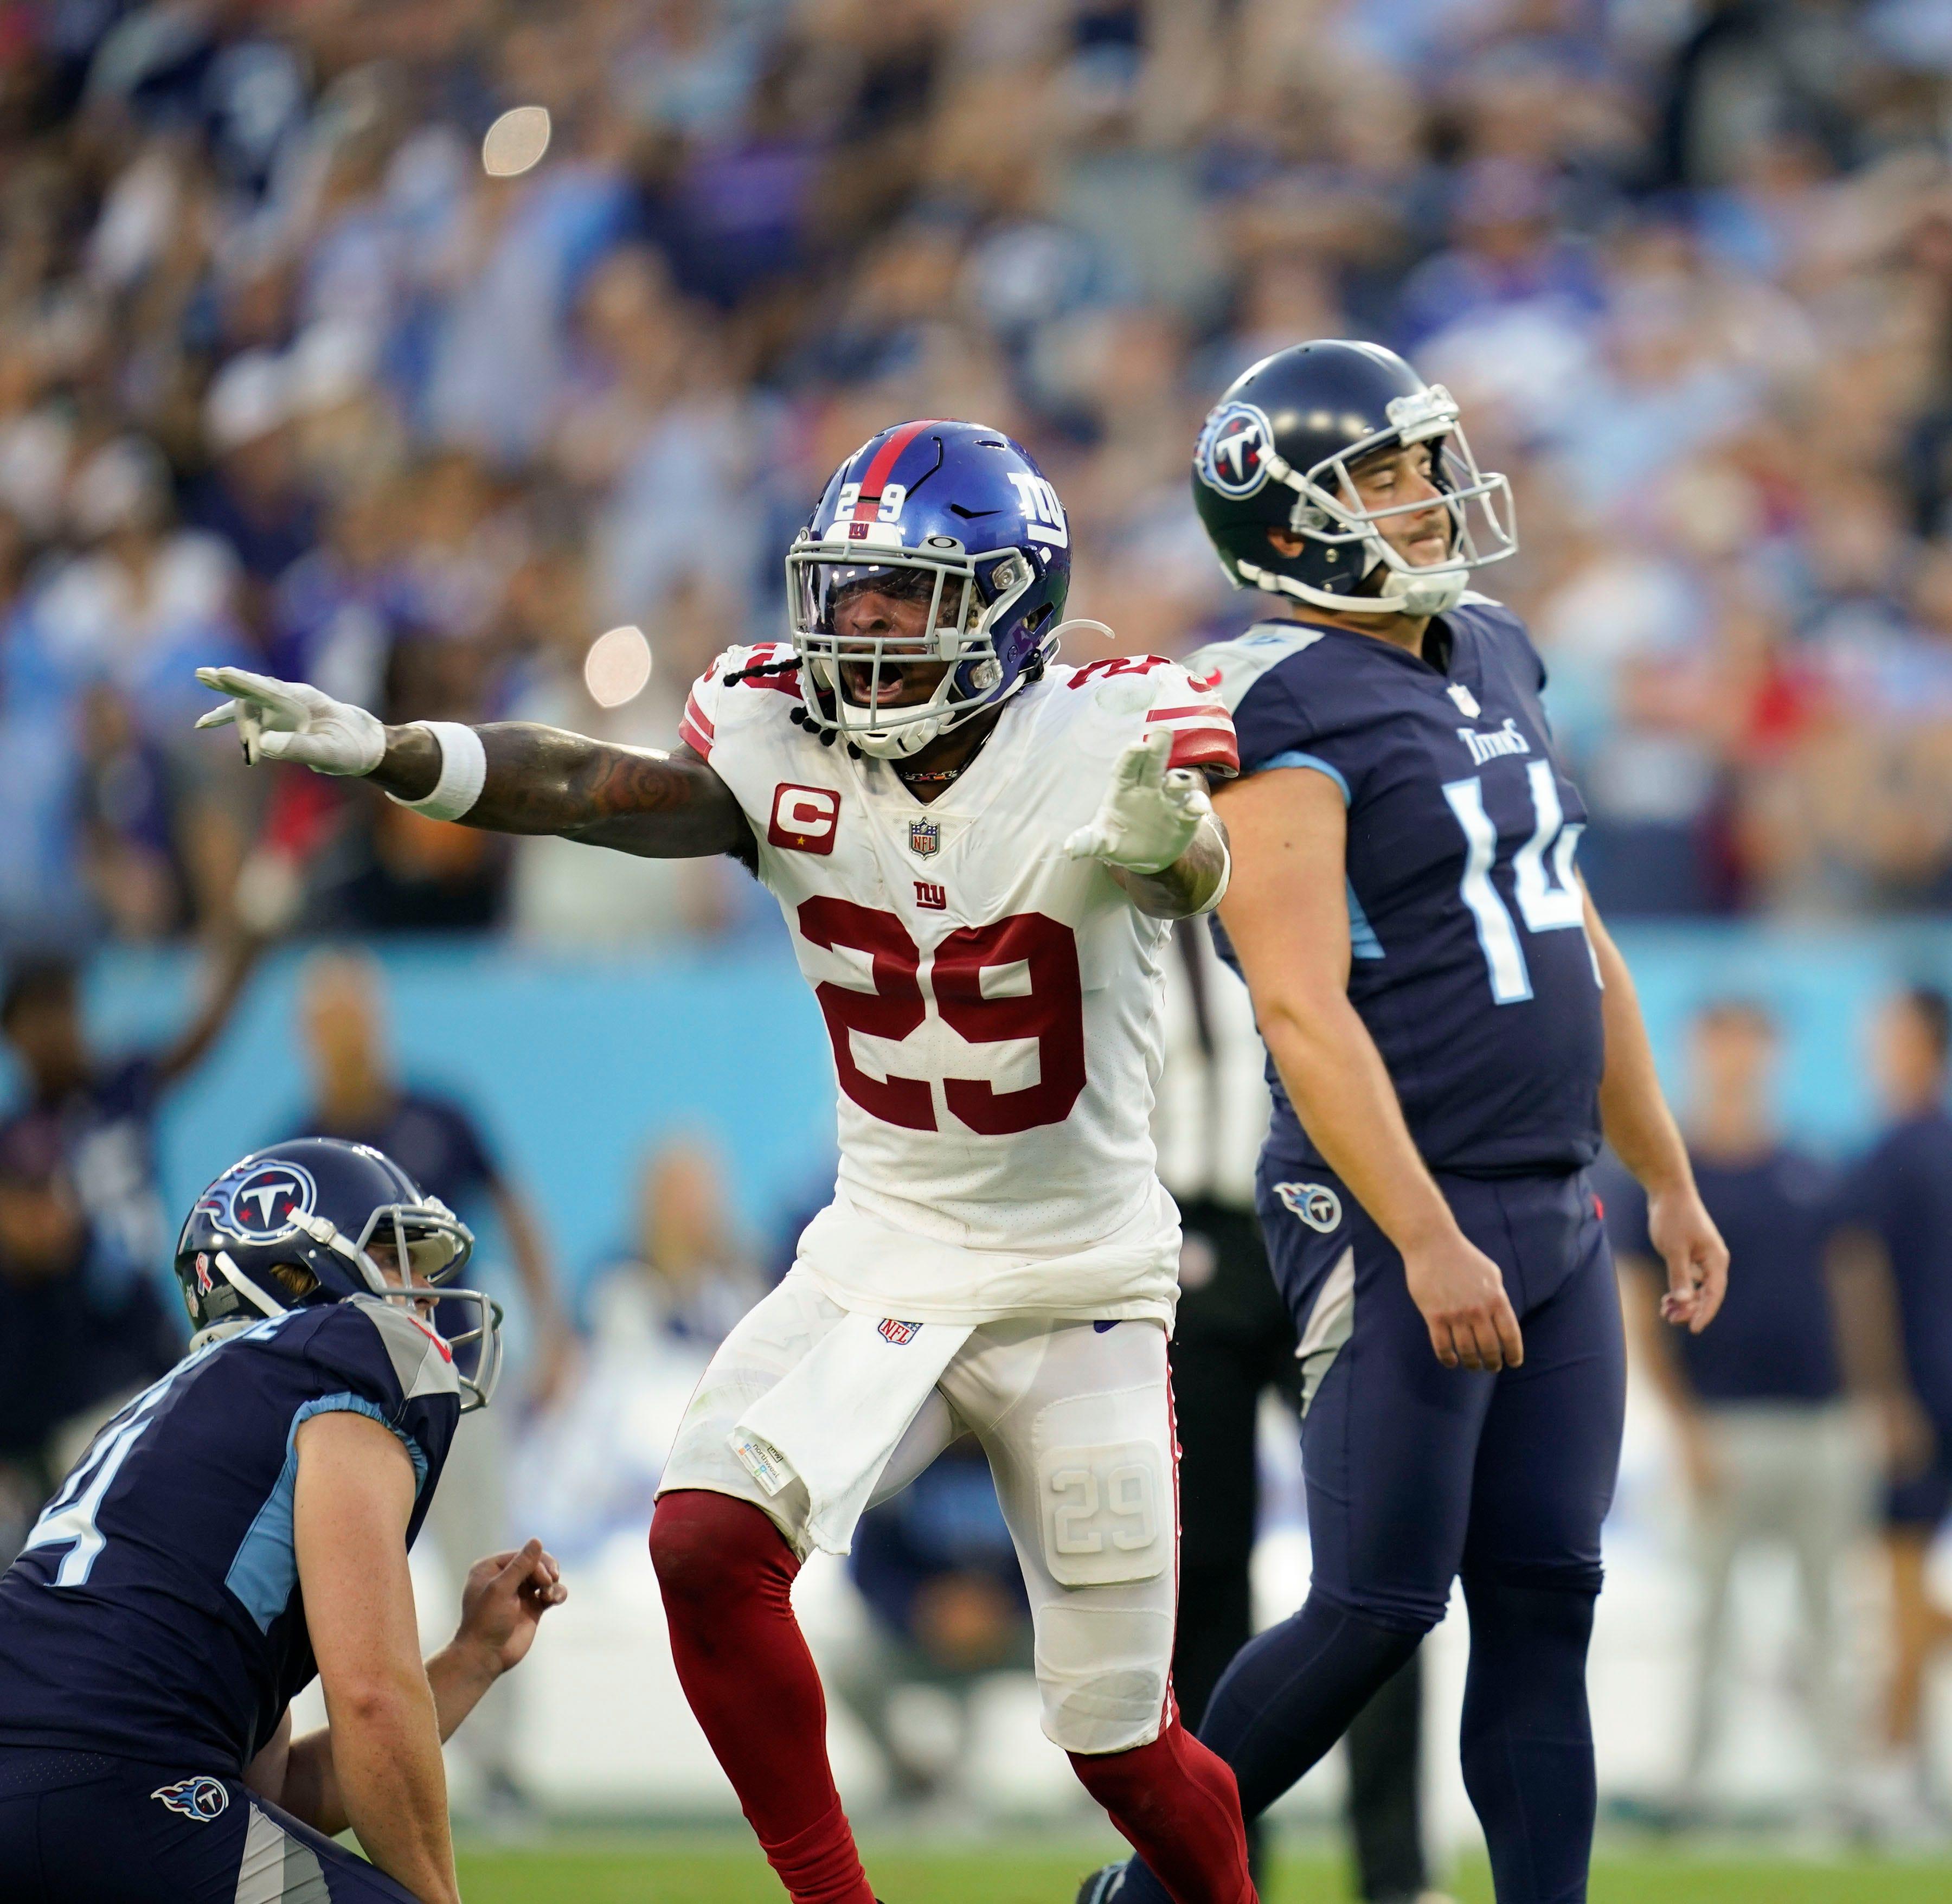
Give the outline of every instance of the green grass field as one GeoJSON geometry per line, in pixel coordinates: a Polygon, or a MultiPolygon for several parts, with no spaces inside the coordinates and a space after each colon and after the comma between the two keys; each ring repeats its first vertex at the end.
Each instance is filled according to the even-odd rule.
{"type": "MultiPolygon", "coordinates": [[[[663,1849],[645,1847],[468,1851],[460,1860],[463,1893],[468,1904],[781,1904],[783,1895],[755,1852],[741,1848],[663,1849]]],[[[1658,1854],[1608,1856],[1595,1866],[1591,1904],[1944,1904],[1952,1897],[1952,1865],[1862,1862],[1827,1864],[1706,1859],[1658,1854]]],[[[887,1904],[1070,1904],[1078,1879],[1094,1860],[1088,1852],[961,1849],[936,1852],[870,1847],[868,1865],[887,1904]]],[[[1265,1904],[1344,1904],[1349,1896],[1344,1868],[1331,1860],[1290,1858],[1283,1862],[1265,1904]]],[[[1467,1866],[1453,1881],[1462,1904],[1491,1904],[1488,1873],[1467,1866]]]]}

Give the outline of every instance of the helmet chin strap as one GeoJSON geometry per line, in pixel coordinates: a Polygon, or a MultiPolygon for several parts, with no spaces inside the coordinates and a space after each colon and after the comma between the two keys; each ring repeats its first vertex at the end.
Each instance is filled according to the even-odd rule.
{"type": "MultiPolygon", "coordinates": [[[[868,756],[885,760],[909,759],[977,715],[996,708],[1015,695],[1024,684],[1025,677],[1021,673],[1004,694],[946,701],[935,716],[866,734],[843,730],[843,737],[868,756]]],[[[1065,623],[1065,627],[1084,626],[1102,631],[1109,637],[1112,632],[1101,622],[1065,623]]],[[[944,679],[944,691],[953,687],[956,671],[953,667],[944,679]]],[[[1046,641],[1054,651],[1054,638],[1046,637],[1046,641]]]]}
{"type": "Polygon", "coordinates": [[[288,1306],[278,1301],[238,1267],[227,1251],[219,1250],[214,1257],[214,1267],[227,1282],[267,1318],[274,1318],[288,1314],[288,1306]]]}
{"type": "Polygon", "coordinates": [[[906,759],[924,750],[940,736],[948,724],[946,715],[887,729],[846,735],[851,744],[869,757],[888,760],[906,759]]]}
{"type": "Polygon", "coordinates": [[[1338,594],[1314,587],[1295,578],[1237,558],[1233,565],[1240,577],[1250,585],[1271,592],[1278,592],[1312,605],[1344,613],[1379,615],[1403,614],[1428,617],[1447,612],[1459,602],[1468,585],[1468,575],[1450,570],[1424,576],[1392,570],[1397,586],[1392,593],[1378,595],[1338,594]]]}

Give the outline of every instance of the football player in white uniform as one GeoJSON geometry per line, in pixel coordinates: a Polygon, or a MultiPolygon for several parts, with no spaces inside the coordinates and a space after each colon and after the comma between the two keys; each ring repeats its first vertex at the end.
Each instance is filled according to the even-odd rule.
{"type": "Polygon", "coordinates": [[[837,470],[788,558],[791,641],[727,652],[693,690],[673,753],[637,751],[528,724],[392,727],[308,687],[221,669],[199,678],[230,698],[203,723],[237,725],[247,755],[367,776],[423,814],[514,833],[554,834],[653,857],[733,853],[775,894],[834,1044],[841,1159],[835,1198],[805,1232],[794,1269],[727,1339],[691,1403],[664,1478],[650,1537],[681,1683],[777,1873],[799,1904],[873,1904],[825,1758],[821,1686],[790,1606],[791,1580],[814,1547],[845,1552],[855,1520],[966,1431],[985,1447],[1030,1588],[1046,1731],[1181,1904],[1248,1904],[1253,1896],[1233,1776],[1181,1727],[1169,1686],[1177,1577],[1176,1458],[1165,1346],[1175,1295],[1178,1216],[1156,1176],[1148,1123],[1161,1054],[1160,957],[1172,920],[1209,910],[1225,888],[1229,860],[1204,777],[1235,769],[1232,724],[1209,684],[1156,658],[1055,663],[1071,560],[1065,512],[1033,461],[999,432],[964,422],[915,421],[879,434],[837,470]]]}

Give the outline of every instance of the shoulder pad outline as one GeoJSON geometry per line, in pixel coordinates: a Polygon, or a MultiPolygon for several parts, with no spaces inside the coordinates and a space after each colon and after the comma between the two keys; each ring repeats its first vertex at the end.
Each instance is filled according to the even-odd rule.
{"type": "Polygon", "coordinates": [[[377,1296],[355,1296],[338,1307],[354,1309],[366,1317],[380,1335],[405,1403],[430,1395],[460,1395],[459,1383],[450,1352],[433,1332],[402,1305],[377,1296]]]}
{"type": "Polygon", "coordinates": [[[1276,666],[1313,647],[1324,637],[1324,629],[1297,623],[1262,623],[1230,640],[1212,644],[1194,651],[1184,662],[1189,673],[1204,680],[1217,675],[1218,696],[1230,712],[1234,711],[1258,681],[1276,666]]]}

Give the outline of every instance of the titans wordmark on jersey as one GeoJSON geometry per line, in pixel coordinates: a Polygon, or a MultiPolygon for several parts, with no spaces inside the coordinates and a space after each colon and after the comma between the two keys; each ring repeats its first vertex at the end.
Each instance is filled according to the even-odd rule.
{"type": "Polygon", "coordinates": [[[0,1744],[93,1751],[139,1760],[188,1763],[214,1774],[238,1774],[271,1736],[289,1702],[316,1674],[299,1588],[292,1528],[296,1429],[314,1414],[346,1410],[366,1414],[391,1428],[413,1461],[418,1483],[409,1542],[427,1512],[458,1418],[458,1389],[446,1347],[401,1307],[363,1296],[252,1324],[193,1352],[103,1428],[51,1502],[0,1585],[0,1744]]]}
{"type": "MultiPolygon", "coordinates": [[[[1340,788],[1348,808],[1347,871],[1352,951],[1349,995],[1384,1057],[1420,1151],[1433,1169],[1497,1175],[1578,1167],[1592,1161],[1600,1144],[1597,1092],[1603,1060],[1599,972],[1587,935],[1574,860],[1586,810],[1557,756],[1540,698],[1545,671],[1519,619],[1500,603],[1469,593],[1431,630],[1449,648],[1447,670],[1371,635],[1294,622],[1265,623],[1193,656],[1190,667],[1218,672],[1236,725],[1243,775],[1292,767],[1322,773],[1340,788]]],[[[1306,1166],[1322,1162],[1269,1065],[1276,1106],[1271,1155],[1306,1166]]]]}
{"type": "MultiPolygon", "coordinates": [[[[1162,1263],[1168,1310],[1178,1220],[1156,1179],[1149,1120],[1160,1061],[1160,960],[1168,927],[1142,915],[1102,864],[1065,856],[1064,841],[1093,816],[1119,753],[1146,731],[1163,727],[1173,735],[1172,763],[1230,775],[1236,764],[1233,727],[1209,684],[1153,656],[1053,668],[1006,702],[995,731],[966,771],[933,803],[919,803],[887,763],[827,746],[791,719],[800,696],[791,672],[727,684],[727,675],[790,652],[740,649],[724,656],[695,687],[680,731],[739,799],[759,841],[759,875],[778,900],[831,1037],[840,1091],[837,1205],[802,1251],[846,1301],[837,1223],[855,1216],[910,1242],[911,1301],[943,1292],[962,1274],[943,1253],[1062,1255],[1128,1232],[1144,1232],[1144,1253],[1162,1263]],[[819,1243],[834,1239],[831,1269],[823,1269],[819,1243]]],[[[966,1286],[950,1306],[973,1320],[988,1306],[966,1286]]]]}

